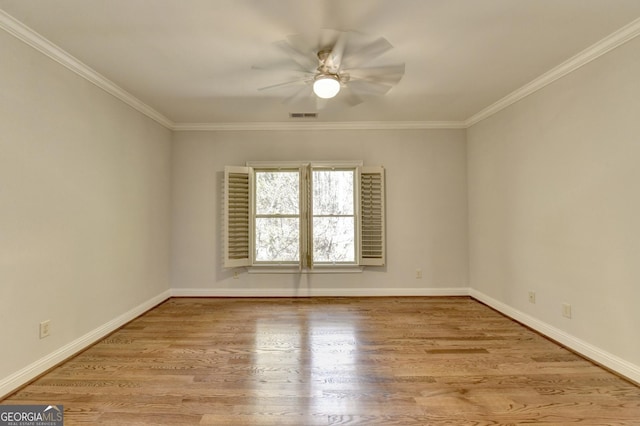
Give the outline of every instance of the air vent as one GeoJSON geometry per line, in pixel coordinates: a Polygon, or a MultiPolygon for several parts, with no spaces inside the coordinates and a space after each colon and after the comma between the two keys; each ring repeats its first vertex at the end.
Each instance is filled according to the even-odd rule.
{"type": "Polygon", "coordinates": [[[298,119],[302,119],[309,118],[314,119],[318,117],[318,113],[291,113],[289,114],[290,118],[298,119]]]}

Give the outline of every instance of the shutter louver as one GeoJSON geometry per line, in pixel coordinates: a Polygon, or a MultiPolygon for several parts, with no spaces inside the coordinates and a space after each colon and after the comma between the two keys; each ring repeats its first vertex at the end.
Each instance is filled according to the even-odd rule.
{"type": "Polygon", "coordinates": [[[225,167],[225,217],[224,230],[225,228],[224,267],[250,266],[250,241],[251,236],[250,227],[250,168],[244,167],[225,167]]]}
{"type": "Polygon", "coordinates": [[[384,169],[381,167],[360,167],[360,213],[361,217],[360,226],[360,265],[383,266],[385,262],[385,218],[384,214],[385,210],[384,199],[385,194],[384,187],[384,169]]]}

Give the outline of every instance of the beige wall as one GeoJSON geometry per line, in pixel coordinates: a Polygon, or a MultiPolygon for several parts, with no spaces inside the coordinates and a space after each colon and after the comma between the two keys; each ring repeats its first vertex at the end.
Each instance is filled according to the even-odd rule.
{"type": "Polygon", "coordinates": [[[468,165],[470,234],[470,283],[472,288],[578,339],[634,364],[637,375],[640,370],[640,281],[640,77],[640,38],[636,38],[497,114],[468,129],[468,165]],[[573,319],[562,318],[561,303],[572,304],[573,319]],[[537,304],[528,304],[527,293],[530,289],[537,293],[537,304]]]}
{"type": "Polygon", "coordinates": [[[411,294],[429,293],[429,289],[467,287],[466,143],[464,130],[349,131],[326,130],[314,131],[175,132],[172,156],[173,170],[172,288],[177,289],[199,289],[204,294],[250,294],[259,295],[282,294],[402,294],[404,288],[411,294]],[[242,272],[237,280],[233,278],[233,272],[222,268],[220,223],[222,174],[225,165],[244,165],[246,161],[264,160],[363,160],[365,165],[383,165],[386,170],[387,196],[387,264],[386,268],[370,268],[361,274],[316,274],[312,276],[248,274],[242,272]],[[415,279],[415,272],[419,267],[423,272],[423,279],[415,279]]]}
{"type": "Polygon", "coordinates": [[[169,289],[170,153],[171,132],[5,32],[0,30],[0,130],[0,340],[2,347],[0,358],[0,380],[53,353],[89,332],[103,326],[134,307],[169,289]],[[51,336],[40,341],[38,332],[40,320],[51,319],[51,336]]]}
{"type": "Polygon", "coordinates": [[[640,168],[637,164],[640,157],[640,38],[635,39],[465,131],[463,130],[412,130],[171,132],[6,33],[0,31],[0,124],[0,341],[4,343],[0,364],[0,395],[4,377],[11,376],[148,301],[166,293],[270,295],[307,294],[435,294],[468,287],[514,310],[629,363],[636,373],[640,371],[640,312],[636,306],[640,296],[640,168]],[[238,277],[221,266],[220,221],[223,166],[261,160],[336,160],[357,159],[369,165],[383,164],[387,171],[387,267],[368,269],[362,274],[270,275],[241,273],[238,277]],[[39,340],[38,322],[51,319],[52,336],[39,340]],[[573,319],[560,316],[562,302],[573,305],[573,319]],[[536,305],[526,301],[530,289],[538,294],[536,305]],[[419,267],[424,278],[414,278],[419,267]]]}

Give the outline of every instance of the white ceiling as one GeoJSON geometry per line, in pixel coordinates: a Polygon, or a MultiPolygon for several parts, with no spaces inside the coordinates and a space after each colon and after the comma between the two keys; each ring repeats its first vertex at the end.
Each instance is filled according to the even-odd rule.
{"type": "Polygon", "coordinates": [[[387,95],[370,98],[358,106],[348,108],[336,99],[320,111],[318,122],[464,122],[559,65],[640,17],[640,0],[51,0],[0,0],[0,8],[19,21],[174,123],[252,123],[289,121],[289,112],[311,112],[315,107],[304,104],[286,105],[282,103],[289,92],[276,90],[257,91],[261,87],[288,80],[289,74],[251,69],[252,65],[278,61],[287,57],[272,44],[292,34],[318,32],[324,28],[357,31],[388,40],[395,48],[378,58],[374,64],[406,63],[405,77],[387,95]]]}

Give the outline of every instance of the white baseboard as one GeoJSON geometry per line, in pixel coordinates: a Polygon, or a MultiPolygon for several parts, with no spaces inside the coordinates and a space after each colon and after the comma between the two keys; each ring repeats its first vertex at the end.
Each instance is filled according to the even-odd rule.
{"type": "Polygon", "coordinates": [[[90,332],[26,367],[0,381],[0,398],[6,396],[56,365],[88,347],[150,309],[171,297],[373,297],[396,296],[470,296],[511,318],[520,322],[588,358],[635,382],[640,384],[640,367],[596,347],[565,332],[498,301],[476,290],[464,287],[457,288],[382,288],[376,289],[366,288],[358,289],[354,288],[294,289],[183,289],[173,288],[162,293],[90,332]]]}
{"type": "Polygon", "coordinates": [[[529,327],[547,337],[561,344],[583,356],[627,378],[636,383],[640,383],[640,367],[603,350],[574,336],[494,299],[474,289],[469,289],[469,295],[475,299],[482,302],[509,317],[529,327]]]}
{"type": "Polygon", "coordinates": [[[281,288],[279,289],[267,288],[260,289],[256,288],[228,288],[224,289],[218,288],[213,289],[191,288],[184,289],[176,288],[171,289],[171,296],[178,297],[372,297],[415,296],[469,296],[469,288],[463,287],[461,288],[305,288],[301,289],[289,288],[281,288]]]}
{"type": "Polygon", "coordinates": [[[171,297],[170,291],[168,290],[139,305],[127,312],[73,341],[0,381],[0,398],[14,392],[21,387],[53,367],[88,347],[142,314],[171,297]]]}

